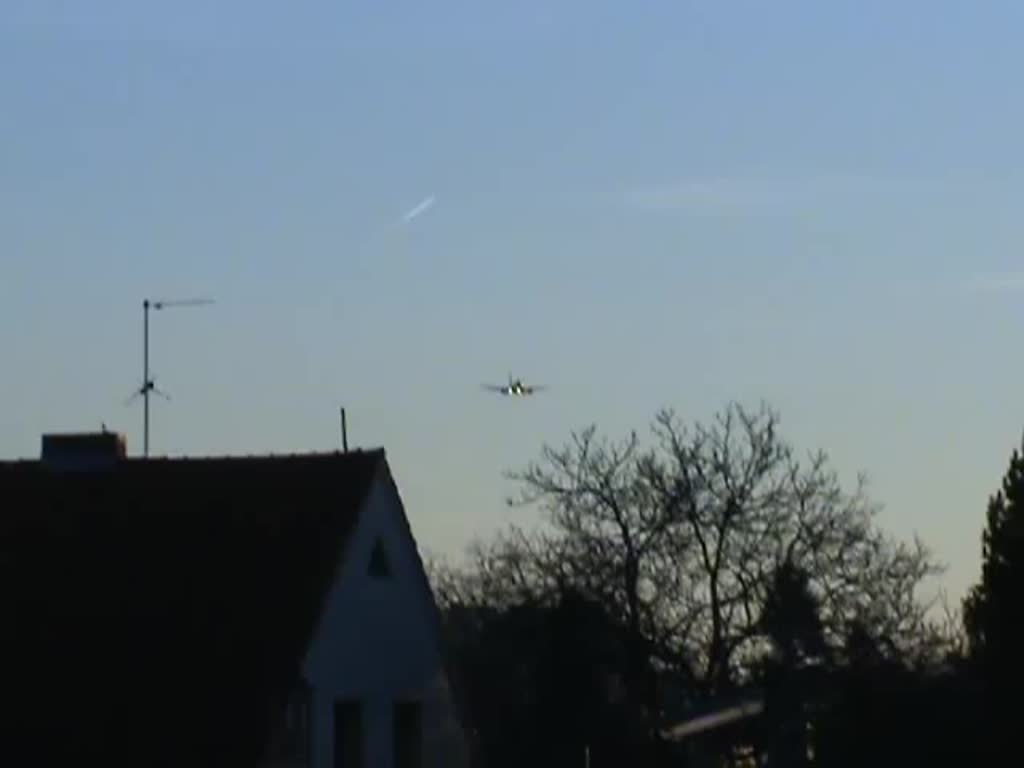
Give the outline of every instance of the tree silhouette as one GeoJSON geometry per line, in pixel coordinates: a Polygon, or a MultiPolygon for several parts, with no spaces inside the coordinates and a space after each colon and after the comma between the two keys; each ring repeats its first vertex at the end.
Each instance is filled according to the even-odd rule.
{"type": "Polygon", "coordinates": [[[965,624],[968,634],[970,654],[977,659],[999,658],[1016,644],[1012,633],[1020,624],[1015,621],[1021,614],[1021,589],[1024,584],[1024,456],[1016,448],[1012,454],[1000,488],[989,500],[986,515],[986,524],[982,537],[982,571],[980,583],[974,586],[965,601],[965,624]]]}
{"type": "Polygon", "coordinates": [[[514,505],[537,504],[545,515],[545,526],[531,533],[518,528],[474,549],[468,568],[444,570],[438,577],[439,592],[480,604],[511,605],[526,599],[542,602],[570,587],[605,606],[626,629],[634,672],[627,680],[636,701],[654,710],[638,679],[650,657],[684,677],[695,695],[712,696],[748,679],[770,645],[761,618],[778,571],[798,564],[819,599],[823,635],[830,644],[842,644],[849,624],[857,620],[887,654],[915,654],[929,633],[926,608],[916,593],[923,580],[938,571],[924,545],[895,542],[874,526],[876,507],[867,497],[863,480],[847,493],[821,451],[802,460],[778,434],[778,417],[767,405],[753,411],[733,403],[708,424],[682,425],[670,410],[657,413],[652,428],[653,447],[644,447],[635,432],[617,443],[600,437],[595,427],[576,432],[562,448],[543,447],[540,460],[511,475],[521,486],[514,505]]]}
{"type": "Polygon", "coordinates": [[[776,571],[762,612],[761,626],[771,643],[771,650],[761,664],[762,685],[765,692],[767,717],[763,728],[770,765],[783,765],[792,768],[806,764],[808,755],[808,733],[820,670],[831,658],[831,650],[825,638],[825,630],[820,614],[820,601],[813,591],[809,575],[799,567],[787,562],[776,571]]]}
{"type": "Polygon", "coordinates": [[[481,764],[497,768],[522,765],[545,766],[583,765],[585,752],[589,747],[592,768],[625,764],[644,754],[646,735],[642,723],[615,684],[626,668],[623,631],[598,604],[571,590],[549,605],[526,602],[505,609],[449,604],[444,614],[449,650],[457,659],[471,709],[472,727],[476,730],[481,764]]]}
{"type": "Polygon", "coordinates": [[[1016,710],[1015,700],[1024,682],[1024,665],[1020,653],[1024,638],[1024,508],[1024,442],[1021,449],[1013,451],[999,490],[989,499],[982,539],[982,570],[980,582],[972,588],[964,602],[964,622],[968,637],[970,656],[984,682],[993,750],[1014,749],[1016,723],[1013,714],[1016,710]]]}
{"type": "Polygon", "coordinates": [[[824,660],[831,651],[825,639],[825,629],[820,616],[820,607],[818,597],[812,593],[810,576],[801,568],[787,562],[777,570],[762,613],[761,626],[773,645],[773,655],[779,663],[791,669],[809,661],[824,660]]]}

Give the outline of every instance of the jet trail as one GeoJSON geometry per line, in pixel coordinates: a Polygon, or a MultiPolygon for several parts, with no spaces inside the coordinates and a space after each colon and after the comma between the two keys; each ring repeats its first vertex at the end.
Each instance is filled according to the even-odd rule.
{"type": "Polygon", "coordinates": [[[435,201],[435,197],[432,195],[426,198],[409,211],[403,216],[403,222],[408,223],[410,222],[424,213],[432,207],[435,201]]]}

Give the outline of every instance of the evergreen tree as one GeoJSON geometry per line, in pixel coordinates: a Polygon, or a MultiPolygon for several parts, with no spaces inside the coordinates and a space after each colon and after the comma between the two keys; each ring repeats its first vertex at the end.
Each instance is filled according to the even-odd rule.
{"type": "Polygon", "coordinates": [[[767,709],[765,723],[769,764],[790,768],[806,765],[808,752],[807,731],[813,689],[814,667],[829,657],[818,597],[814,594],[808,572],[790,563],[785,563],[776,570],[761,618],[761,627],[771,643],[772,651],[762,663],[762,683],[765,689],[767,709]]]}
{"type": "Polygon", "coordinates": [[[980,583],[973,587],[964,603],[964,623],[968,636],[970,656],[980,674],[988,704],[988,721],[992,728],[990,745],[996,752],[1013,743],[1017,734],[1012,711],[1024,677],[1021,650],[1024,646],[1024,458],[1021,450],[1014,450],[1000,488],[988,503],[986,526],[983,533],[982,571],[980,583]]]}
{"type": "Polygon", "coordinates": [[[964,618],[972,658],[980,662],[1000,660],[1007,651],[1012,651],[1016,640],[1012,633],[1022,631],[1017,620],[1021,612],[1024,582],[1024,456],[1020,450],[1014,450],[1000,489],[989,500],[986,516],[986,525],[982,538],[982,571],[980,583],[973,587],[965,601],[964,618]]]}

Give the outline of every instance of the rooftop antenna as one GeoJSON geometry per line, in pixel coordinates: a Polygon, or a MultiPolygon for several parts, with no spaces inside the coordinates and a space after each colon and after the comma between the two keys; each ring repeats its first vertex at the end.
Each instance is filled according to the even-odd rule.
{"type": "Polygon", "coordinates": [[[156,300],[144,299],[143,304],[144,321],[143,326],[144,345],[143,352],[143,380],[141,385],[128,400],[129,404],[138,396],[142,395],[144,406],[144,456],[149,457],[149,398],[151,393],[157,394],[170,401],[170,396],[157,388],[154,381],[149,372],[149,316],[150,310],[161,310],[174,307],[191,307],[209,305],[214,303],[213,299],[199,298],[164,300],[156,300]]]}
{"type": "Polygon", "coordinates": [[[346,418],[346,411],[344,407],[340,407],[340,412],[341,432],[343,453],[348,453],[347,431],[346,418]]]}

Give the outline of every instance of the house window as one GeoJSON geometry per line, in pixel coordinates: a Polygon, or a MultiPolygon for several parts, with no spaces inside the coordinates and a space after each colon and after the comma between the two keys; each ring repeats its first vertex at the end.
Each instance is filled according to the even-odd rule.
{"type": "Polygon", "coordinates": [[[401,701],[395,703],[393,713],[394,768],[419,768],[422,764],[422,715],[420,702],[411,701],[401,701]]]}
{"type": "Polygon", "coordinates": [[[334,768],[363,768],[365,756],[363,714],[361,703],[355,700],[337,700],[334,705],[334,768]]]}
{"type": "Polygon", "coordinates": [[[383,545],[383,542],[378,538],[375,542],[371,553],[368,571],[371,577],[378,579],[386,579],[391,577],[392,573],[390,562],[383,545]]]}

